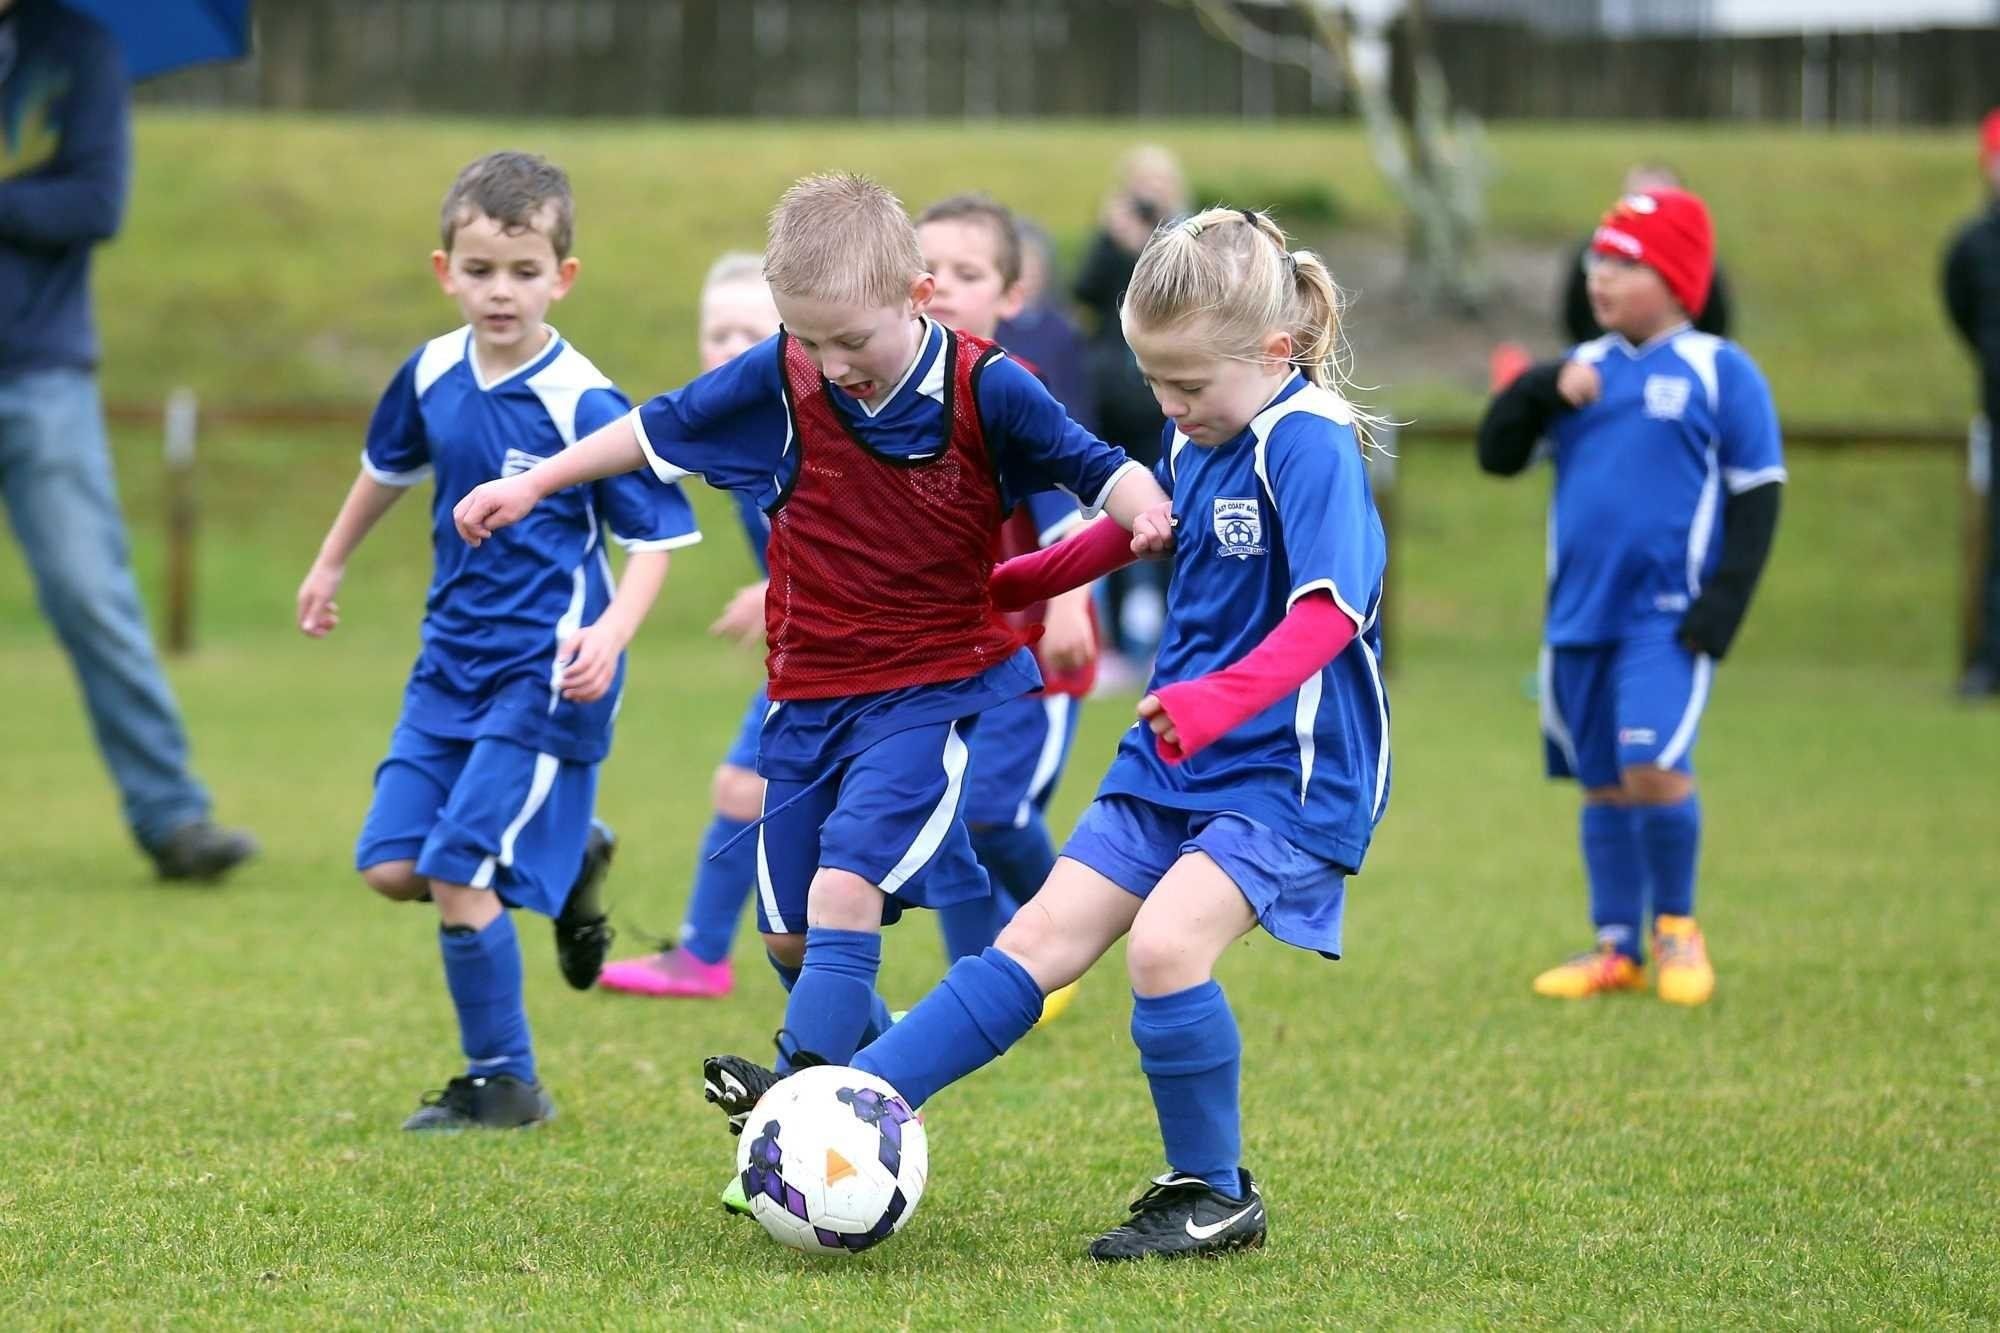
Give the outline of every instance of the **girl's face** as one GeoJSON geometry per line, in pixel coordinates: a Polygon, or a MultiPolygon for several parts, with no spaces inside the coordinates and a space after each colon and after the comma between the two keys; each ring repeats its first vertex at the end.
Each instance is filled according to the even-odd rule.
{"type": "Polygon", "coordinates": [[[779,325],[779,317],[768,288],[762,281],[727,282],[709,290],[701,298],[699,348],[702,371],[712,370],[776,333],[779,325]]]}
{"type": "Polygon", "coordinates": [[[1227,442],[1243,431],[1293,373],[1289,360],[1294,348],[1290,334],[1273,330],[1261,341],[1256,358],[1248,359],[1221,356],[1207,350],[1200,326],[1182,325],[1165,332],[1147,330],[1127,321],[1124,327],[1130,347],[1163,413],[1192,443],[1213,447],[1227,442]]]}

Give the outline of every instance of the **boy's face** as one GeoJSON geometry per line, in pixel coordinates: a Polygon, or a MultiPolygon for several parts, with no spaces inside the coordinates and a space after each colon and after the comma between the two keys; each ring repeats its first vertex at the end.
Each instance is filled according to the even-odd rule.
{"type": "Polygon", "coordinates": [[[1000,321],[1019,311],[1018,291],[1006,283],[999,268],[1000,239],[989,222],[976,218],[931,220],[917,228],[923,260],[935,279],[935,293],[928,308],[932,316],[946,325],[981,338],[993,338],[1000,321]]]}
{"type": "Polygon", "coordinates": [[[917,354],[920,326],[916,319],[930,303],[934,286],[932,277],[925,273],[912,281],[907,297],[893,305],[877,306],[825,301],[773,291],[773,299],[785,328],[815,362],[824,377],[850,395],[874,407],[884,401],[917,354]]]}
{"type": "Polygon", "coordinates": [[[700,315],[699,350],[702,371],[713,370],[774,334],[778,329],[780,318],[769,289],[762,281],[745,280],[727,283],[707,290],[702,299],[700,315]]]}
{"type": "Polygon", "coordinates": [[[1622,335],[1632,342],[1643,342],[1686,319],[1661,277],[1648,266],[1610,255],[1592,254],[1588,271],[1587,291],[1594,317],[1602,328],[1622,335]]]}
{"type": "Polygon", "coordinates": [[[1195,445],[1218,446],[1234,438],[1270,400],[1289,373],[1293,342],[1287,333],[1273,331],[1258,350],[1262,359],[1227,358],[1204,350],[1199,328],[1180,327],[1155,332],[1127,321],[1124,326],[1128,344],[1164,415],[1195,445]]]}
{"type": "Polygon", "coordinates": [[[455,300],[482,350],[504,353],[539,347],[547,307],[567,294],[580,267],[575,256],[559,260],[543,226],[511,231],[483,213],[473,213],[456,228],[450,251],[435,251],[431,260],[442,289],[455,300]]]}

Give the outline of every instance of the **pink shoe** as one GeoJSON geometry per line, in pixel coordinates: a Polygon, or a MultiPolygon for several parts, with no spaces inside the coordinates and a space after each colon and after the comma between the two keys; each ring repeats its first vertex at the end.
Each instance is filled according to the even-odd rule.
{"type": "Polygon", "coordinates": [[[720,998],[728,995],[733,987],[732,965],[728,959],[707,964],[682,948],[668,948],[660,953],[612,963],[603,968],[599,981],[601,988],[633,994],[664,998],[720,998]]]}

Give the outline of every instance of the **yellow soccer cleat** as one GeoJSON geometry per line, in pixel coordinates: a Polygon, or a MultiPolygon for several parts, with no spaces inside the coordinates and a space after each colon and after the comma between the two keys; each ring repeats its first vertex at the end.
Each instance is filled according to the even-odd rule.
{"type": "Polygon", "coordinates": [[[1049,993],[1045,998],[1042,1012],[1034,1027],[1039,1029],[1051,1023],[1061,1016],[1071,1004],[1081,982],[1072,982],[1049,993]]]}
{"type": "Polygon", "coordinates": [[[1596,950],[1576,955],[1564,963],[1541,973],[1533,982],[1534,993],[1546,997],[1568,999],[1583,999],[1614,991],[1639,991],[1646,988],[1643,968],[1608,944],[1602,944],[1596,950]]]}
{"type": "Polygon", "coordinates": [[[1654,945],[1658,968],[1657,986],[1659,998],[1672,1003],[1693,1006],[1704,1004],[1712,997],[1716,981],[1714,969],[1708,958],[1704,937],[1692,917],[1663,915],[1656,919],[1654,945]]]}

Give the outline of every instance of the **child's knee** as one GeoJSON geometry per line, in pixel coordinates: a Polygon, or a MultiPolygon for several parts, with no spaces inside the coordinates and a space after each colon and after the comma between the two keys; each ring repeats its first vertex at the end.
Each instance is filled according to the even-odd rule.
{"type": "Polygon", "coordinates": [[[809,890],[808,921],[810,925],[851,930],[875,930],[881,927],[884,895],[878,887],[851,871],[823,868],[816,875],[809,890]]]}
{"type": "Polygon", "coordinates": [[[1650,765],[1635,765],[1622,770],[1623,803],[1630,805],[1672,805],[1687,799],[1694,792],[1694,781],[1691,775],[1670,769],[1663,769],[1650,765]]]}
{"type": "Polygon", "coordinates": [[[806,944],[805,936],[801,934],[764,933],[763,938],[767,952],[779,965],[797,970],[803,966],[806,944]]]}
{"type": "Polygon", "coordinates": [[[428,879],[415,873],[415,862],[410,860],[398,860],[378,863],[361,868],[360,874],[366,884],[377,893],[391,901],[406,902],[422,900],[429,895],[428,879]]]}
{"type": "Polygon", "coordinates": [[[1144,996],[1165,995],[1197,985],[1209,979],[1213,963],[1168,926],[1148,921],[1142,912],[1128,936],[1127,947],[1128,974],[1135,993],[1144,996]]]}
{"type": "Polygon", "coordinates": [[[748,823],[757,820],[763,810],[764,780],[752,770],[725,764],[716,769],[712,784],[712,799],[714,812],[740,823],[748,823]]]}

